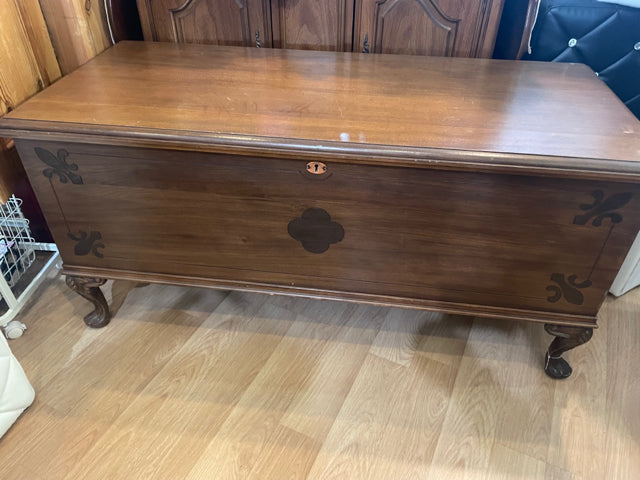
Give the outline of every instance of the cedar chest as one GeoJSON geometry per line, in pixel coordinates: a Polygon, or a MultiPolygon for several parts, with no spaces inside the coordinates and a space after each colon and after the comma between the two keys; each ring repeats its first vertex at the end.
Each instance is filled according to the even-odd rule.
{"type": "Polygon", "coordinates": [[[125,279],[320,297],[540,322],[555,338],[546,355],[545,371],[558,379],[572,372],[562,353],[590,339],[601,304],[640,226],[640,124],[591,70],[581,65],[452,58],[435,58],[148,43],[121,42],[1,119],[0,134],[13,137],[63,259],[68,285],[96,305],[85,321],[90,327],[104,327],[111,317],[99,287],[107,279],[125,279]]]}

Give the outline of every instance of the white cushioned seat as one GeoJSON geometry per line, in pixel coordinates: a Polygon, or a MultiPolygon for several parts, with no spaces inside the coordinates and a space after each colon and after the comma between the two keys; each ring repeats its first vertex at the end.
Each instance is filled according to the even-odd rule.
{"type": "Polygon", "coordinates": [[[6,340],[4,335],[0,334],[0,437],[2,437],[25,409],[34,401],[35,393],[21,366],[12,353],[6,340]]]}

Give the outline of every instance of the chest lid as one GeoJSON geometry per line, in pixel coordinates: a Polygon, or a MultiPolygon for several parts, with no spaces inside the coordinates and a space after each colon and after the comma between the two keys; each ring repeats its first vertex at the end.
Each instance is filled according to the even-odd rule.
{"type": "Polygon", "coordinates": [[[640,123],[586,65],[572,64],[302,51],[122,41],[0,119],[0,134],[17,138],[43,138],[95,143],[286,156],[386,164],[482,170],[493,169],[640,181],[640,123]]]}

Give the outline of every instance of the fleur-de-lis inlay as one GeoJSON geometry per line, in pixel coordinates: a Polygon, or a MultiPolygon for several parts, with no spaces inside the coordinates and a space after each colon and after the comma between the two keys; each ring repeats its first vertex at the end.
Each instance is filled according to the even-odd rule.
{"type": "Polygon", "coordinates": [[[104,243],[97,241],[102,239],[101,233],[97,231],[92,231],[88,234],[87,232],[80,230],[77,236],[69,232],[67,235],[72,240],[79,243],[75,244],[74,251],[75,255],[84,256],[91,253],[99,258],[104,258],[103,254],[99,249],[105,248],[104,243]]]}
{"type": "Polygon", "coordinates": [[[318,208],[309,208],[302,213],[301,217],[291,220],[288,225],[288,232],[290,236],[301,243],[304,249],[312,253],[318,254],[327,251],[331,245],[340,242],[344,237],[344,230],[341,224],[331,220],[330,216],[324,209],[318,208]]]}
{"type": "Polygon", "coordinates": [[[576,305],[582,305],[584,302],[584,297],[580,289],[589,288],[592,284],[591,280],[588,279],[579,283],[577,281],[577,275],[570,275],[566,280],[564,274],[558,273],[553,273],[550,278],[550,279],[558,285],[548,285],[545,289],[552,294],[546,299],[552,303],[558,302],[563,297],[570,303],[576,305]]]}
{"type": "Polygon", "coordinates": [[[72,173],[78,170],[78,165],[71,163],[67,163],[66,160],[69,154],[66,150],[60,148],[57,152],[57,156],[45,149],[39,147],[35,147],[35,152],[39,159],[50,167],[43,170],[43,175],[50,179],[55,175],[57,175],[61,183],[66,183],[70,180],[74,184],[78,185],[83,184],[82,176],[72,173]]]}
{"type": "Polygon", "coordinates": [[[614,211],[623,207],[631,200],[632,196],[631,192],[618,193],[611,196],[605,200],[604,192],[600,190],[594,190],[591,194],[594,198],[594,204],[581,204],[579,208],[587,213],[575,216],[573,223],[577,225],[585,225],[594,217],[592,225],[597,227],[601,226],[604,219],[609,218],[613,225],[621,222],[623,218],[619,213],[614,211]]]}

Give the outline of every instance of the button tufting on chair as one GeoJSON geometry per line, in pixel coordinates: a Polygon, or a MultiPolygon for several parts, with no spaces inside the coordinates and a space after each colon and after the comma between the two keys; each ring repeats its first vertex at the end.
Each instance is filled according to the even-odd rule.
{"type": "Polygon", "coordinates": [[[635,54],[640,50],[640,42],[637,37],[640,20],[640,9],[592,0],[541,0],[539,14],[531,37],[531,54],[523,56],[524,60],[567,62],[584,63],[591,67],[598,75],[618,96],[636,116],[640,119],[640,55],[635,54]]]}

